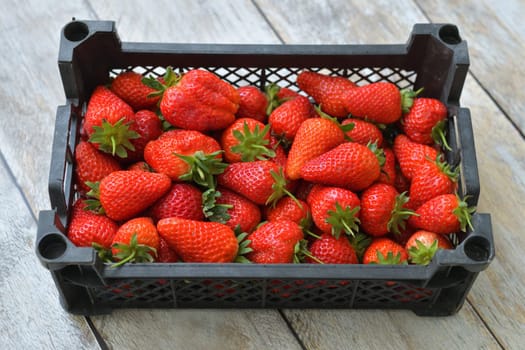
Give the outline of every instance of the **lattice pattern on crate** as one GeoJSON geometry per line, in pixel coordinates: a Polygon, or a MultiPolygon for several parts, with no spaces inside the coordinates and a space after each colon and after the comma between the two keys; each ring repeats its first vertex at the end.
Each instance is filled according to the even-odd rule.
{"type": "Polygon", "coordinates": [[[165,304],[169,305],[173,304],[173,293],[172,288],[168,280],[161,279],[153,280],[143,280],[134,279],[130,280],[122,280],[116,281],[106,286],[97,288],[91,288],[91,294],[93,299],[97,302],[107,303],[116,305],[121,304],[131,304],[136,303],[145,304],[165,304]]]}
{"type": "Polygon", "coordinates": [[[357,288],[354,302],[354,306],[357,307],[371,305],[378,306],[382,304],[387,305],[400,303],[423,304],[431,303],[437,295],[432,289],[418,287],[407,283],[403,283],[395,281],[375,281],[367,280],[360,282],[357,288]]]}
{"type": "Polygon", "coordinates": [[[234,306],[242,304],[250,304],[256,307],[260,306],[262,301],[262,291],[263,289],[262,282],[258,280],[244,280],[240,279],[232,280],[218,280],[207,279],[203,280],[179,280],[174,282],[174,290],[177,301],[177,305],[181,307],[190,306],[204,306],[217,307],[234,306]]]}
{"type": "MultiPolygon", "coordinates": [[[[236,67],[204,67],[235,86],[255,85],[262,89],[267,83],[275,83],[282,87],[288,87],[296,91],[298,90],[295,82],[298,74],[303,68],[295,68],[291,67],[283,68],[274,68],[270,67],[264,68],[236,67]]],[[[345,76],[358,85],[363,85],[374,82],[381,81],[388,81],[394,83],[400,88],[413,88],[418,73],[398,68],[383,67],[347,68],[327,68],[311,67],[309,70],[332,76],[345,76]]],[[[165,73],[165,67],[140,66],[136,66],[123,69],[114,69],[110,71],[110,77],[114,78],[119,73],[132,70],[146,76],[160,77],[165,73]]],[[[180,74],[199,67],[174,67],[174,71],[180,74]]]]}
{"type": "Polygon", "coordinates": [[[273,307],[349,307],[353,298],[354,290],[354,282],[346,280],[270,280],[267,285],[266,294],[266,305],[273,307]]]}

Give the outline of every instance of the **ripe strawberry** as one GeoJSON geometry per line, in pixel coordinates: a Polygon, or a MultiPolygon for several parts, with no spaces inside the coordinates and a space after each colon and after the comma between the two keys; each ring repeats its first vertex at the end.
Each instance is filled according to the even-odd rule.
{"type": "Polygon", "coordinates": [[[127,149],[132,149],[131,140],[140,136],[129,127],[135,116],[133,109],[121,99],[107,88],[103,86],[97,86],[90,97],[84,119],[83,127],[86,135],[89,137],[89,141],[95,144],[96,147],[103,151],[114,155],[118,155],[122,158],[126,157],[127,149]]]}
{"type": "Polygon", "coordinates": [[[127,155],[124,160],[129,163],[143,159],[143,155],[146,144],[150,141],[157,139],[162,133],[161,121],[157,115],[153,112],[148,110],[140,110],[134,115],[133,121],[130,125],[130,128],[137,133],[139,137],[130,141],[134,148],[127,151],[127,155]]]}
{"type": "Polygon", "coordinates": [[[462,200],[455,194],[444,194],[433,198],[420,206],[416,211],[417,216],[412,216],[409,220],[409,224],[415,228],[421,229],[441,234],[445,234],[456,233],[460,231],[466,232],[467,226],[472,229],[471,216],[475,209],[467,206],[467,203],[462,200]]]}
{"type": "Polygon", "coordinates": [[[200,132],[191,130],[172,130],[164,133],[157,139],[148,143],[144,151],[144,159],[155,171],[165,174],[175,181],[188,181],[192,180],[198,184],[209,187],[214,187],[214,180],[213,176],[223,171],[225,164],[221,162],[221,149],[216,140],[200,132]]]}
{"type": "Polygon", "coordinates": [[[376,143],[377,147],[381,147],[383,143],[383,135],[380,129],[374,124],[370,122],[363,120],[355,118],[350,118],[343,120],[341,124],[343,125],[354,124],[353,128],[349,131],[346,132],[346,135],[354,142],[364,145],[371,143],[376,143]]]}
{"type": "Polygon", "coordinates": [[[239,225],[241,232],[245,232],[249,233],[253,231],[257,225],[261,220],[261,212],[259,208],[256,204],[244,197],[228,189],[219,187],[218,191],[221,195],[216,199],[216,203],[220,205],[227,205],[232,207],[230,208],[226,208],[229,218],[223,223],[234,229],[239,225]]]}
{"type": "Polygon", "coordinates": [[[289,88],[285,87],[280,87],[276,94],[277,99],[284,102],[284,101],[292,99],[296,97],[301,96],[299,93],[289,88]]]}
{"type": "Polygon", "coordinates": [[[104,249],[110,249],[114,237],[118,229],[118,225],[111,219],[104,215],[98,214],[87,209],[87,203],[82,199],[78,199],[74,204],[72,209],[70,221],[67,230],[67,236],[74,245],[78,247],[92,247],[93,243],[97,244],[104,249]]]}
{"type": "Polygon", "coordinates": [[[301,177],[300,172],[304,164],[310,160],[319,156],[344,142],[345,138],[345,133],[335,121],[323,118],[309,118],[302,123],[297,131],[296,135],[289,151],[286,169],[286,174],[289,179],[296,180],[301,177]]]}
{"type": "Polygon", "coordinates": [[[113,239],[112,246],[112,253],[117,263],[113,266],[120,266],[129,262],[152,262],[156,256],[159,245],[159,236],[156,228],[151,218],[147,217],[137,217],[127,221],[121,225],[113,239]]]}
{"type": "Polygon", "coordinates": [[[337,238],[332,235],[324,232],[320,237],[320,239],[316,239],[309,247],[309,251],[312,256],[316,258],[315,260],[307,255],[304,262],[311,263],[319,263],[319,261],[325,264],[358,264],[358,259],[356,253],[346,236],[337,238]]]}
{"type": "Polygon", "coordinates": [[[403,111],[408,111],[412,104],[415,93],[408,91],[400,91],[394,83],[386,82],[376,82],[352,89],[348,89],[345,95],[346,107],[346,112],[355,117],[366,119],[376,123],[390,124],[399,120],[403,111]]]}
{"type": "Polygon", "coordinates": [[[404,207],[408,200],[404,193],[400,195],[393,186],[381,183],[377,183],[366,189],[361,196],[361,208],[360,212],[361,228],[370,235],[375,236],[383,236],[391,232],[399,234],[400,230],[405,228],[405,223],[409,216],[414,215],[413,211],[409,210],[404,207]]]}
{"type": "Polygon", "coordinates": [[[157,224],[157,228],[160,235],[184,262],[206,262],[210,263],[221,262],[233,262],[236,257],[238,250],[238,243],[234,231],[226,225],[215,222],[207,222],[190,220],[174,217],[160,220],[157,224]]]}
{"type": "Polygon", "coordinates": [[[416,209],[425,202],[439,195],[444,194],[454,193],[457,185],[457,179],[459,175],[459,169],[452,170],[449,164],[439,158],[435,161],[425,160],[418,169],[414,172],[409,191],[410,199],[408,206],[411,208],[416,209]]]}
{"type": "Polygon", "coordinates": [[[330,115],[336,117],[344,117],[348,115],[346,104],[347,100],[347,92],[356,88],[355,84],[346,78],[329,76],[314,72],[304,71],[297,76],[297,83],[300,89],[304,91],[314,99],[317,104],[321,105],[324,111],[330,115]]]}
{"type": "Polygon", "coordinates": [[[117,160],[110,156],[97,150],[91,143],[84,141],[80,141],[75,148],[75,183],[79,191],[85,193],[91,189],[86,184],[86,182],[96,182],[101,180],[107,175],[114,171],[120,170],[121,168],[117,160]]]}
{"type": "Polygon", "coordinates": [[[282,173],[282,169],[275,163],[271,161],[253,161],[254,162],[231,163],[217,178],[218,184],[242,195],[257,204],[261,205],[273,203],[289,192],[286,188],[287,183],[282,173]]]}
{"type": "Polygon", "coordinates": [[[151,172],[153,171],[149,165],[144,161],[138,161],[134,163],[133,163],[126,168],[126,170],[135,170],[142,171],[151,172]]]}
{"type": "MultiPolygon", "coordinates": [[[[396,170],[396,161],[394,153],[391,148],[386,148],[386,146],[383,150],[385,161],[381,168],[381,172],[377,182],[382,183],[388,184],[393,186],[396,182],[397,173],[396,170]]],[[[404,192],[403,190],[399,192],[404,192]]]]}
{"type": "Polygon", "coordinates": [[[185,73],[175,85],[167,87],[164,92],[160,104],[160,109],[165,119],[174,126],[184,129],[203,131],[216,130],[223,129],[230,125],[235,119],[235,115],[239,106],[239,93],[234,87],[211,72],[199,69],[194,69],[185,73]]]}
{"type": "Polygon", "coordinates": [[[366,188],[379,178],[380,172],[380,162],[374,153],[366,146],[353,142],[346,142],[321,155],[316,158],[310,160],[303,165],[300,172],[301,177],[308,181],[347,188],[354,191],[360,191],[366,188]]]}
{"type": "Polygon", "coordinates": [[[446,236],[432,232],[423,230],[419,230],[411,235],[406,244],[405,247],[409,255],[409,259],[411,263],[422,265],[428,265],[434,256],[438,249],[452,249],[453,247],[451,243],[446,236]]]}
{"type": "Polygon", "coordinates": [[[268,116],[278,107],[282,104],[297,97],[302,95],[297,92],[285,87],[281,87],[274,83],[271,83],[265,87],[265,94],[267,98],[268,102],[266,113],[268,116]]]}
{"type": "Polygon", "coordinates": [[[177,262],[180,260],[179,259],[174,251],[170,248],[168,244],[163,238],[159,236],[159,247],[157,251],[157,257],[156,262],[163,263],[172,263],[177,262]]]}
{"type": "Polygon", "coordinates": [[[203,220],[204,218],[203,210],[202,193],[198,188],[191,184],[187,183],[174,183],[166,194],[155,202],[150,211],[152,218],[156,221],[164,218],[173,217],[178,217],[191,220],[203,220]]]}
{"type": "Polygon", "coordinates": [[[301,200],[288,197],[283,197],[276,203],[275,207],[268,207],[266,212],[266,216],[268,221],[288,220],[295,222],[305,228],[305,224],[306,226],[310,220],[310,212],[309,207],[307,203],[301,200]]]}
{"type": "Polygon", "coordinates": [[[299,96],[285,102],[276,108],[269,116],[268,121],[271,126],[273,134],[279,137],[289,141],[293,140],[302,122],[309,118],[313,115],[314,111],[313,107],[305,96],[299,96]]]}
{"type": "Polygon", "coordinates": [[[247,254],[247,258],[254,263],[274,264],[275,263],[293,263],[296,246],[304,237],[301,227],[295,222],[288,220],[275,221],[268,222],[260,226],[247,237],[250,242],[248,246],[252,251],[247,254]]]}
{"type": "Polygon", "coordinates": [[[400,167],[400,170],[407,179],[411,180],[417,168],[421,166],[421,163],[429,159],[437,159],[439,152],[435,149],[429,146],[413,142],[406,136],[400,133],[394,140],[393,150],[400,167]]]}
{"type": "Polygon", "coordinates": [[[269,145],[270,142],[269,125],[265,125],[257,120],[249,118],[239,118],[227,128],[223,132],[221,138],[221,145],[224,152],[224,157],[227,162],[231,163],[244,161],[265,160],[274,157],[275,153],[269,145]]]}
{"type": "Polygon", "coordinates": [[[98,199],[107,216],[117,221],[130,219],[147,208],[164,195],[169,189],[171,185],[171,180],[164,174],[155,173],[140,171],[134,171],[122,170],[113,172],[101,180],[98,190],[98,197],[95,190],[95,195],[98,199]]]}
{"type": "Polygon", "coordinates": [[[363,264],[386,264],[390,265],[399,264],[407,264],[408,255],[404,247],[387,238],[382,237],[378,238],[375,238],[365,251],[363,258],[363,264]]]}
{"type": "Polygon", "coordinates": [[[337,238],[343,231],[347,234],[354,235],[358,230],[360,203],[358,196],[351,191],[343,188],[318,186],[312,189],[307,199],[315,225],[325,233],[330,233],[337,238]]]}
{"type": "Polygon", "coordinates": [[[416,98],[408,113],[403,116],[402,123],[402,127],[405,134],[414,142],[431,145],[435,142],[444,146],[450,150],[446,140],[444,127],[447,116],[447,108],[442,102],[437,99],[431,98],[416,98]]]}
{"type": "Polygon", "coordinates": [[[236,113],[236,118],[251,118],[263,123],[265,123],[267,118],[266,109],[267,111],[268,100],[265,94],[255,86],[244,86],[237,89],[239,96],[239,108],[236,113]]]}
{"type": "Polygon", "coordinates": [[[119,74],[112,82],[110,88],[113,93],[114,93],[131,106],[134,110],[147,109],[154,107],[158,102],[160,98],[159,96],[153,97],[148,96],[156,91],[156,90],[146,85],[142,81],[143,77],[141,74],[131,71],[119,74]]]}

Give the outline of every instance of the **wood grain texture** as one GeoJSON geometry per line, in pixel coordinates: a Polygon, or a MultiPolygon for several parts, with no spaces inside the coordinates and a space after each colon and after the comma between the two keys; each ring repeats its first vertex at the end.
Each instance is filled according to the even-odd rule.
{"type": "Polygon", "coordinates": [[[36,232],[36,223],[6,167],[4,159],[0,157],[0,192],[2,196],[0,203],[0,226],[2,230],[2,237],[0,241],[0,250],[3,254],[0,262],[0,348],[8,349],[99,349],[98,344],[83,317],[72,316],[65,313],[58,302],[58,293],[49,274],[39,263],[34,252],[34,239],[36,232]]]}
{"type": "Polygon", "coordinates": [[[475,1],[448,0],[439,2],[426,0],[421,0],[417,2],[433,22],[447,22],[456,24],[460,31],[460,35],[467,39],[472,63],[470,69],[483,86],[504,110],[524,134],[525,130],[525,91],[524,87],[525,73],[522,63],[522,59],[525,55],[525,24],[522,17],[525,12],[525,2],[518,0],[509,0],[497,2],[487,0],[475,1]]]}

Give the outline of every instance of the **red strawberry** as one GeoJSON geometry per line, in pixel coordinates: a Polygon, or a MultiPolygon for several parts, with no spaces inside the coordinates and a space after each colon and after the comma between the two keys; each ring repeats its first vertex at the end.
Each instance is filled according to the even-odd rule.
{"type": "Polygon", "coordinates": [[[237,89],[239,96],[239,108],[236,114],[236,118],[251,118],[263,123],[265,123],[267,116],[266,112],[268,103],[268,100],[265,94],[260,90],[254,86],[244,86],[237,89]]]}
{"type": "Polygon", "coordinates": [[[288,159],[286,169],[286,173],[287,177],[293,180],[297,180],[301,177],[300,172],[304,164],[310,160],[319,156],[344,142],[345,136],[344,132],[337,123],[331,120],[323,118],[309,118],[300,125],[288,154],[288,159]]]}
{"type": "Polygon", "coordinates": [[[159,247],[157,251],[157,257],[156,261],[160,263],[172,263],[177,262],[180,260],[179,259],[174,251],[170,248],[168,244],[163,238],[159,236],[159,247]]]}
{"type": "Polygon", "coordinates": [[[297,77],[297,83],[300,89],[304,91],[314,99],[317,104],[321,105],[324,111],[330,115],[336,117],[344,117],[348,115],[346,104],[347,100],[346,96],[349,90],[353,90],[356,86],[355,84],[346,78],[342,77],[334,77],[307,71],[302,71],[297,77]]]}
{"type": "Polygon", "coordinates": [[[285,102],[276,108],[269,116],[268,121],[271,126],[273,134],[279,137],[289,141],[293,140],[302,122],[309,118],[313,115],[314,111],[313,107],[305,96],[299,96],[285,102]]]}
{"type": "Polygon", "coordinates": [[[323,233],[320,238],[316,240],[310,245],[309,250],[310,254],[317,259],[306,256],[305,262],[310,263],[319,263],[319,261],[325,264],[358,264],[358,259],[356,253],[346,236],[337,238],[330,234],[323,233]]]}
{"type": "Polygon", "coordinates": [[[399,120],[403,111],[408,111],[412,104],[412,100],[416,93],[406,91],[400,92],[395,84],[388,82],[376,82],[352,89],[348,89],[345,95],[346,107],[346,112],[350,114],[354,117],[365,118],[373,122],[386,124],[393,123],[399,120]]]}
{"type": "Polygon", "coordinates": [[[156,256],[159,245],[159,236],[156,228],[151,218],[147,217],[137,217],[125,222],[118,230],[112,242],[112,251],[114,258],[119,262],[114,265],[119,266],[129,262],[152,262],[156,256]]]}
{"type": "Polygon", "coordinates": [[[425,202],[441,194],[447,194],[455,192],[459,173],[458,167],[453,171],[450,166],[439,158],[435,162],[427,160],[415,171],[410,185],[409,196],[410,196],[409,207],[416,209],[425,202]]]}
{"type": "Polygon", "coordinates": [[[383,143],[383,135],[380,129],[374,124],[370,122],[363,120],[355,118],[350,118],[343,120],[341,124],[344,125],[353,124],[353,128],[345,134],[353,141],[365,145],[371,143],[376,143],[377,147],[381,147],[383,143]]]}
{"type": "Polygon", "coordinates": [[[216,140],[200,132],[191,130],[172,130],[164,133],[157,139],[148,143],[144,151],[144,158],[149,165],[156,171],[167,175],[175,181],[188,181],[192,180],[198,184],[210,187],[214,187],[213,182],[213,176],[221,172],[224,168],[225,164],[221,162],[221,149],[216,140]]]}
{"type": "Polygon", "coordinates": [[[118,229],[118,225],[111,219],[104,215],[94,213],[93,211],[87,210],[87,204],[84,199],[80,199],[75,202],[72,209],[71,216],[67,231],[67,236],[74,245],[80,247],[92,247],[93,243],[97,244],[105,249],[110,249],[114,237],[118,229]]]}
{"type": "Polygon", "coordinates": [[[219,187],[220,196],[216,199],[216,203],[220,205],[227,205],[232,207],[226,209],[229,217],[224,223],[233,229],[235,229],[239,224],[241,232],[251,233],[261,220],[261,213],[259,208],[256,204],[244,197],[232,191],[219,187]]]}
{"type": "Polygon", "coordinates": [[[75,148],[75,182],[79,191],[82,192],[87,192],[91,189],[86,184],[86,182],[96,182],[101,180],[107,175],[114,171],[120,170],[121,168],[117,160],[110,156],[97,150],[91,143],[84,141],[80,141],[75,148]]]}
{"type": "Polygon", "coordinates": [[[131,171],[123,170],[113,172],[101,180],[99,187],[99,196],[100,203],[107,216],[117,221],[130,219],[147,208],[164,195],[169,189],[171,185],[171,180],[164,174],[155,173],[140,171],[131,171]]]}
{"type": "Polygon", "coordinates": [[[413,142],[406,136],[402,134],[399,134],[394,141],[393,149],[395,156],[398,161],[401,171],[406,178],[411,180],[417,168],[421,166],[421,163],[429,159],[437,159],[439,152],[435,149],[429,146],[413,142]]]}
{"type": "Polygon", "coordinates": [[[134,163],[133,163],[126,168],[126,170],[136,170],[141,171],[152,172],[152,170],[150,166],[144,161],[138,161],[134,163]]]}
{"type": "Polygon", "coordinates": [[[283,143],[275,137],[274,136],[270,136],[270,142],[269,146],[275,153],[275,155],[271,160],[277,164],[284,169],[286,168],[287,160],[287,154],[283,146],[283,143]]]}
{"type": "Polygon", "coordinates": [[[404,247],[393,241],[387,238],[382,237],[378,238],[375,238],[365,251],[363,258],[363,264],[406,264],[408,259],[408,255],[404,247]]]}
{"type": "Polygon", "coordinates": [[[378,159],[374,153],[366,146],[353,142],[346,142],[323,154],[315,158],[310,160],[303,165],[300,172],[301,177],[308,181],[341,187],[345,187],[354,191],[360,191],[366,188],[379,178],[380,172],[380,164],[378,159]]]}
{"type": "Polygon", "coordinates": [[[302,95],[297,92],[285,87],[281,87],[274,83],[271,83],[265,87],[265,94],[267,98],[268,102],[266,113],[268,116],[278,107],[282,104],[297,97],[302,95]]]}
{"type": "Polygon", "coordinates": [[[274,264],[275,263],[293,263],[296,246],[304,237],[301,227],[295,222],[288,220],[281,220],[279,221],[267,222],[259,227],[247,237],[250,242],[248,246],[252,251],[247,254],[247,258],[254,263],[274,264]]]}
{"type": "Polygon", "coordinates": [[[361,209],[360,213],[361,227],[367,234],[374,236],[382,236],[391,232],[399,234],[400,230],[405,228],[405,222],[414,212],[404,207],[409,199],[403,194],[399,194],[393,186],[381,183],[377,183],[366,189],[361,196],[361,209]]]}
{"type": "Polygon", "coordinates": [[[417,216],[412,216],[409,220],[410,225],[417,228],[441,234],[445,234],[456,233],[460,231],[466,232],[467,226],[472,229],[471,216],[475,209],[467,206],[467,203],[462,200],[455,194],[444,194],[433,198],[420,206],[416,211],[417,216]]]}
{"type": "Polygon", "coordinates": [[[283,197],[276,203],[275,207],[271,207],[267,208],[266,216],[268,221],[289,220],[293,221],[297,223],[303,227],[307,224],[310,219],[310,212],[309,207],[307,203],[301,200],[288,197],[283,197]]]}
{"type": "Polygon", "coordinates": [[[159,96],[153,97],[149,97],[150,94],[155,93],[156,90],[146,85],[142,81],[143,77],[141,74],[131,71],[119,74],[112,82],[110,87],[111,91],[117,95],[132,107],[134,110],[147,109],[154,107],[158,102],[160,98],[159,96]]]}
{"type": "Polygon", "coordinates": [[[227,162],[231,163],[244,161],[265,160],[274,157],[275,153],[269,145],[270,142],[269,125],[265,125],[257,120],[249,118],[239,118],[227,128],[223,132],[221,138],[221,145],[224,152],[224,157],[227,162]]]}
{"type": "MultiPolygon", "coordinates": [[[[386,146],[383,150],[385,161],[381,169],[381,173],[377,181],[377,182],[392,185],[396,184],[396,178],[397,174],[396,169],[396,161],[394,153],[391,148],[386,148],[386,146]]],[[[403,190],[399,192],[404,192],[403,190]]]]}
{"type": "Polygon", "coordinates": [[[325,233],[331,233],[338,238],[342,231],[350,235],[354,235],[358,230],[360,202],[358,196],[349,190],[336,187],[326,187],[318,186],[311,191],[307,199],[315,225],[325,233]]]}
{"type": "Polygon", "coordinates": [[[210,263],[221,262],[233,262],[236,257],[238,250],[238,243],[235,234],[231,228],[226,225],[215,222],[208,222],[189,220],[173,217],[160,220],[157,224],[157,228],[160,235],[184,262],[206,262],[210,263]]]}
{"type": "Polygon", "coordinates": [[[153,112],[148,110],[141,110],[136,112],[133,121],[130,125],[130,128],[137,133],[139,137],[131,140],[131,144],[133,145],[133,149],[128,151],[125,160],[128,162],[138,161],[143,159],[143,155],[146,144],[150,141],[157,139],[162,133],[161,121],[157,115],[153,112]]]}
{"type": "Polygon", "coordinates": [[[428,265],[434,256],[438,249],[452,249],[453,247],[451,243],[446,236],[432,232],[423,230],[419,230],[411,235],[406,244],[405,247],[409,255],[410,262],[415,264],[424,265],[428,265]]]}
{"type": "Polygon", "coordinates": [[[204,131],[224,129],[232,123],[235,119],[235,115],[239,106],[239,93],[234,87],[211,72],[199,69],[194,69],[184,74],[180,80],[173,86],[167,87],[161,100],[160,107],[162,114],[167,121],[174,126],[185,129],[204,131]]]}
{"type": "Polygon", "coordinates": [[[202,197],[202,193],[198,188],[191,184],[185,183],[174,183],[166,194],[154,203],[150,210],[152,218],[156,221],[164,218],[173,217],[178,217],[191,220],[204,220],[202,197]]]}
{"type": "Polygon", "coordinates": [[[299,93],[289,88],[284,87],[280,87],[276,94],[277,99],[281,101],[284,101],[292,99],[296,97],[301,96],[299,93]]]}
{"type": "Polygon", "coordinates": [[[403,116],[402,123],[403,132],[414,142],[425,144],[432,144],[435,142],[444,145],[448,150],[450,148],[447,143],[444,132],[445,122],[447,115],[447,107],[439,100],[432,98],[417,98],[407,114],[403,116]]]}

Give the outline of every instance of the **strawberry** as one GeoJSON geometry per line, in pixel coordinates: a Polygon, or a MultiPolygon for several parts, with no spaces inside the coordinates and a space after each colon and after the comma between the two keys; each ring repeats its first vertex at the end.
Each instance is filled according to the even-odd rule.
{"type": "Polygon", "coordinates": [[[341,124],[344,125],[353,124],[353,128],[345,133],[352,141],[365,145],[371,143],[376,143],[377,147],[381,147],[383,143],[383,135],[380,129],[374,124],[370,122],[363,120],[355,118],[350,118],[343,120],[341,124]]]}
{"type": "Polygon", "coordinates": [[[96,147],[105,152],[125,158],[128,149],[133,149],[133,145],[129,141],[140,136],[129,127],[135,116],[133,109],[121,99],[107,88],[103,86],[97,86],[90,97],[84,118],[84,122],[83,126],[85,134],[89,137],[89,141],[95,144],[96,147]]]}
{"type": "Polygon", "coordinates": [[[138,161],[136,162],[131,164],[125,169],[128,170],[135,170],[142,171],[151,172],[153,171],[149,165],[144,161],[138,161]]]}
{"type": "Polygon", "coordinates": [[[277,263],[293,263],[297,244],[304,238],[301,227],[295,222],[288,220],[280,220],[268,222],[260,226],[247,237],[250,242],[248,246],[252,251],[247,254],[247,258],[254,263],[274,264],[277,263]]]}
{"type": "Polygon", "coordinates": [[[167,121],[174,126],[184,129],[202,131],[206,131],[223,129],[230,125],[235,119],[235,115],[239,106],[239,93],[234,87],[211,72],[200,69],[195,69],[187,72],[172,86],[165,88],[160,104],[160,109],[162,114],[167,121]]]}
{"type": "Polygon", "coordinates": [[[416,169],[427,159],[437,159],[439,152],[435,149],[427,145],[417,143],[412,141],[406,136],[400,133],[394,140],[393,150],[400,167],[400,170],[407,179],[411,180],[416,169]]]}
{"type": "Polygon", "coordinates": [[[268,132],[271,126],[262,123],[254,119],[248,118],[239,118],[227,128],[223,132],[221,138],[221,145],[224,152],[224,157],[227,162],[231,163],[244,161],[265,160],[274,157],[275,153],[269,145],[270,141],[270,135],[268,132]]]}
{"type": "Polygon", "coordinates": [[[227,205],[232,207],[226,209],[229,217],[224,223],[233,229],[240,225],[240,231],[249,233],[253,231],[257,225],[261,220],[261,212],[259,208],[256,204],[244,197],[228,189],[219,187],[220,196],[216,199],[216,203],[220,205],[227,205]]]}
{"type": "Polygon", "coordinates": [[[380,172],[380,163],[374,152],[365,146],[354,142],[346,142],[319,156],[306,162],[301,168],[300,173],[301,177],[308,181],[347,188],[354,191],[360,191],[366,188],[379,178],[380,172]]]}
{"type": "Polygon", "coordinates": [[[274,151],[275,155],[271,160],[277,164],[284,169],[286,168],[287,160],[287,154],[283,146],[283,142],[282,142],[275,137],[274,136],[270,136],[270,140],[269,147],[274,151]]]}
{"type": "Polygon", "coordinates": [[[98,199],[107,216],[117,221],[130,219],[147,208],[164,195],[170,189],[171,181],[169,177],[163,174],[140,171],[122,170],[113,172],[102,179],[97,189],[92,190],[91,195],[98,199]]]}
{"type": "Polygon", "coordinates": [[[441,234],[445,234],[456,233],[460,231],[466,232],[467,226],[472,229],[471,216],[474,212],[475,208],[467,206],[467,203],[462,200],[455,194],[444,194],[435,197],[424,203],[416,210],[417,216],[412,216],[409,220],[409,224],[415,228],[421,229],[441,234]]]}
{"type": "Polygon", "coordinates": [[[131,71],[130,71],[119,74],[112,82],[110,88],[113,93],[114,93],[131,106],[134,110],[147,109],[154,107],[159,102],[160,96],[154,97],[147,96],[157,91],[156,90],[146,85],[142,81],[143,77],[141,74],[131,71]]]}
{"type": "Polygon", "coordinates": [[[447,194],[455,192],[459,173],[459,169],[452,170],[449,164],[439,158],[434,161],[426,160],[421,165],[415,172],[411,182],[409,191],[410,197],[409,207],[416,209],[425,202],[441,194],[447,194]]]}
{"type": "Polygon", "coordinates": [[[390,265],[399,264],[407,264],[408,255],[404,247],[393,241],[387,238],[382,237],[378,238],[375,238],[366,250],[363,256],[363,264],[386,264],[390,265]]]}
{"type": "Polygon", "coordinates": [[[413,215],[414,212],[404,207],[408,200],[404,193],[400,195],[393,186],[381,183],[377,183],[366,189],[361,196],[361,208],[360,212],[361,228],[368,234],[372,236],[383,236],[391,232],[399,234],[400,230],[405,228],[405,223],[409,216],[413,215]]]}
{"type": "Polygon", "coordinates": [[[144,151],[144,159],[155,171],[165,174],[175,181],[193,181],[203,186],[211,187],[215,187],[213,175],[215,175],[222,172],[226,165],[221,162],[221,149],[216,140],[200,132],[191,130],[172,130],[163,133],[159,138],[148,143],[144,151]]]}
{"type": "Polygon", "coordinates": [[[201,191],[193,185],[188,183],[174,183],[166,194],[155,202],[153,206],[150,209],[150,214],[155,221],[165,218],[172,217],[178,217],[191,220],[204,220],[202,197],[201,191]]]}
{"type": "MultiPolygon", "coordinates": [[[[385,161],[381,168],[381,172],[377,182],[392,185],[396,184],[396,178],[397,174],[396,169],[396,161],[394,153],[391,148],[383,148],[384,157],[385,161]]],[[[403,190],[399,192],[404,192],[403,190]]]]}
{"type": "Polygon", "coordinates": [[[110,249],[114,237],[118,229],[118,225],[111,219],[104,215],[98,214],[87,209],[88,205],[84,199],[78,199],[72,207],[71,216],[67,230],[67,236],[74,245],[78,247],[92,247],[94,243],[105,249],[110,249]]]}
{"type": "Polygon", "coordinates": [[[289,193],[286,187],[287,182],[282,173],[282,169],[275,163],[271,161],[252,161],[254,162],[230,163],[221,175],[217,176],[218,184],[242,195],[257,204],[261,205],[274,203],[284,195],[289,193]]]}
{"type": "Polygon", "coordinates": [[[117,263],[113,266],[120,266],[129,262],[152,262],[156,256],[159,245],[159,236],[156,228],[151,218],[147,217],[137,217],[127,221],[121,225],[113,239],[112,246],[112,253],[117,263]]]}
{"type": "Polygon", "coordinates": [[[273,134],[279,137],[289,141],[293,140],[302,122],[309,118],[313,115],[314,111],[313,107],[305,96],[299,96],[285,102],[276,108],[269,116],[268,121],[271,126],[273,134]]]}
{"type": "Polygon", "coordinates": [[[306,200],[310,207],[312,218],[316,226],[324,232],[329,233],[337,237],[344,231],[347,234],[354,235],[358,230],[360,203],[358,196],[351,191],[343,188],[318,186],[312,189],[306,200]]]}
{"type": "Polygon", "coordinates": [[[431,98],[416,98],[408,113],[403,116],[402,123],[402,128],[405,134],[414,142],[431,145],[435,142],[442,145],[450,151],[445,135],[444,127],[446,123],[447,113],[447,108],[442,102],[437,99],[431,98]]]}
{"type": "Polygon", "coordinates": [[[271,207],[267,208],[266,215],[268,221],[289,220],[296,222],[304,228],[308,228],[304,226],[306,226],[310,220],[310,212],[309,207],[307,203],[301,200],[288,197],[283,197],[276,203],[275,207],[271,207]]]}
{"type": "Polygon", "coordinates": [[[388,124],[393,123],[399,120],[404,110],[406,113],[411,106],[416,93],[409,91],[400,91],[394,83],[386,82],[376,82],[352,89],[348,89],[345,95],[346,112],[354,117],[366,119],[376,123],[388,124]]]}
{"type": "Polygon", "coordinates": [[[297,83],[300,89],[304,91],[314,99],[317,104],[321,105],[324,111],[330,115],[336,117],[344,117],[348,115],[346,103],[347,101],[347,92],[356,88],[355,84],[346,78],[342,77],[333,77],[314,72],[306,71],[302,71],[297,77],[297,83]]]}
{"type": "Polygon", "coordinates": [[[251,118],[263,123],[265,123],[267,118],[266,109],[267,111],[268,101],[267,96],[260,90],[254,86],[244,86],[237,89],[239,96],[239,107],[236,113],[236,118],[251,118]]]}
{"type": "Polygon", "coordinates": [[[216,222],[207,222],[190,220],[174,217],[160,220],[157,224],[157,229],[160,235],[184,262],[202,262],[204,263],[233,262],[237,255],[238,251],[238,242],[234,232],[229,226],[216,222]]]}
{"type": "Polygon", "coordinates": [[[270,115],[274,110],[282,104],[297,97],[302,95],[297,92],[285,87],[281,87],[274,83],[271,83],[265,87],[265,94],[268,102],[266,110],[266,115],[270,115]]]}
{"type": "Polygon", "coordinates": [[[80,141],[75,148],[75,183],[78,191],[85,193],[89,191],[90,189],[86,182],[96,182],[101,180],[107,175],[114,171],[122,169],[117,160],[110,156],[97,150],[91,143],[84,141],[80,141]]]}
{"type": "Polygon", "coordinates": [[[143,159],[143,155],[146,144],[150,141],[157,139],[162,134],[161,121],[157,115],[153,112],[148,110],[140,110],[135,113],[132,124],[130,124],[130,128],[137,133],[139,137],[130,141],[134,148],[128,151],[125,161],[129,163],[143,159]]]}
{"type": "Polygon", "coordinates": [[[358,259],[356,253],[346,236],[337,238],[332,235],[324,232],[320,237],[320,239],[315,240],[309,247],[309,251],[312,256],[316,258],[315,260],[307,255],[304,262],[311,263],[317,263],[321,262],[325,264],[358,264],[358,259]]]}
{"type": "Polygon", "coordinates": [[[306,162],[321,155],[344,142],[345,138],[345,134],[338,124],[332,120],[323,118],[309,118],[302,123],[297,131],[296,135],[289,151],[286,172],[287,177],[293,180],[298,180],[301,176],[301,169],[306,162]]]}
{"type": "Polygon", "coordinates": [[[179,259],[174,251],[170,248],[168,244],[163,238],[159,236],[159,247],[157,251],[157,257],[156,262],[163,263],[172,263],[177,262],[180,260],[179,259]]]}
{"type": "Polygon", "coordinates": [[[411,235],[406,244],[405,247],[409,255],[409,259],[411,263],[422,265],[428,265],[434,256],[438,249],[452,249],[453,247],[451,243],[446,236],[432,232],[423,230],[419,230],[411,235]]]}

